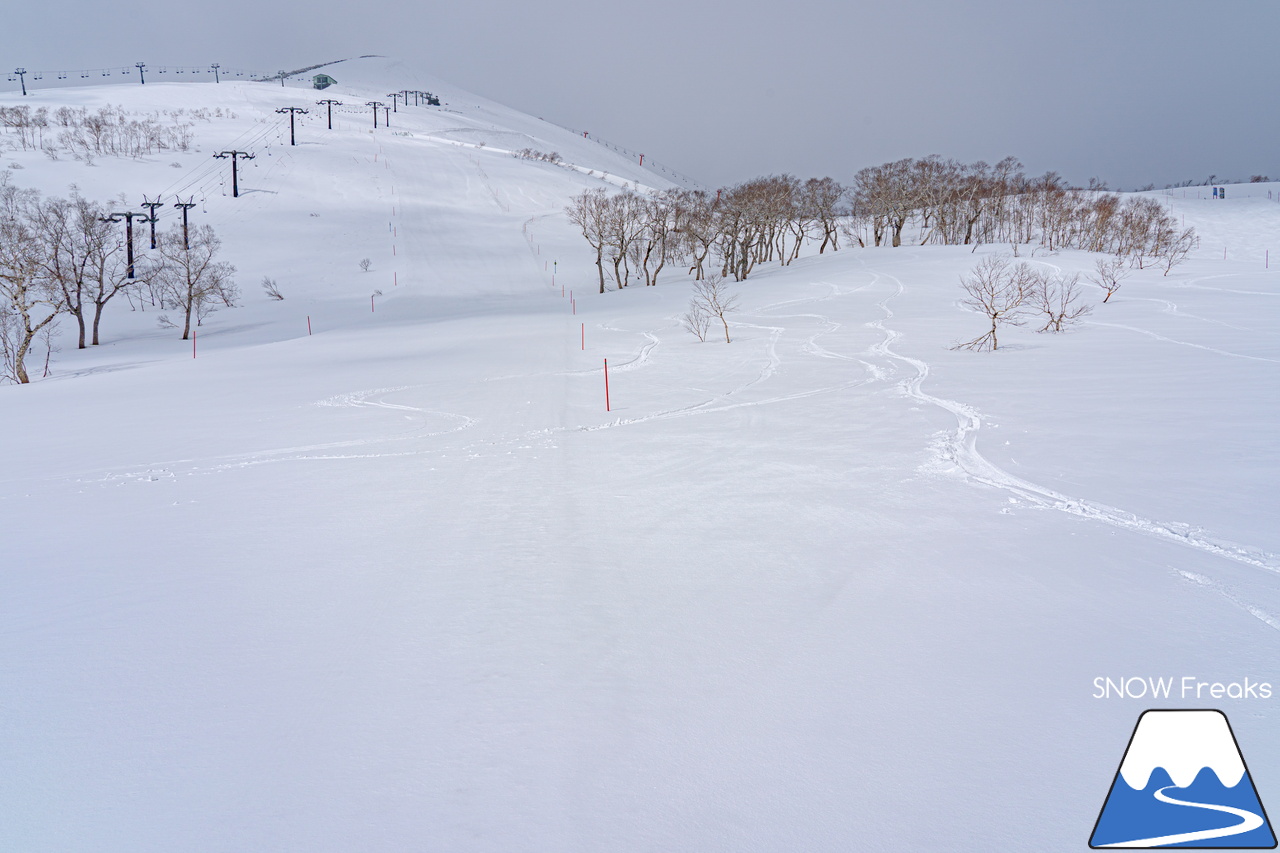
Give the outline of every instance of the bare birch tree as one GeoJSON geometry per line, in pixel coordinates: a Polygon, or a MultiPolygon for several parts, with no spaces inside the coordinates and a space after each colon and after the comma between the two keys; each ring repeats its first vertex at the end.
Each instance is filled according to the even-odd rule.
{"type": "Polygon", "coordinates": [[[571,222],[579,227],[588,243],[595,252],[595,263],[597,267],[599,279],[599,293],[603,294],[605,290],[604,252],[607,239],[608,198],[602,187],[584,191],[573,199],[571,204],[565,210],[571,222]]]}
{"type": "Polygon", "coordinates": [[[726,343],[731,343],[726,315],[737,310],[736,304],[738,297],[729,293],[727,283],[721,275],[711,275],[705,279],[694,282],[694,296],[691,302],[691,315],[700,311],[708,317],[714,317],[720,320],[724,328],[726,343]]]}
{"type": "Polygon", "coordinates": [[[961,305],[981,314],[990,321],[990,329],[981,336],[952,348],[981,352],[998,350],[998,330],[1001,325],[1022,325],[1025,321],[1022,311],[1030,284],[1035,275],[1025,262],[1012,267],[1007,259],[997,256],[990,256],[979,263],[972,273],[960,281],[966,295],[961,301],[961,305]]]}
{"type": "Polygon", "coordinates": [[[1118,257],[1114,257],[1107,259],[1097,259],[1095,263],[1095,272],[1086,275],[1087,280],[1104,290],[1105,294],[1103,303],[1107,302],[1111,296],[1121,288],[1122,282],[1130,273],[1122,259],[1118,257]]]}
{"type": "Polygon", "coordinates": [[[167,302],[183,311],[184,317],[182,340],[190,340],[191,320],[194,315],[198,324],[220,304],[226,307],[233,307],[239,294],[233,278],[235,266],[214,259],[222,244],[211,226],[203,225],[191,229],[189,247],[185,245],[182,226],[175,226],[158,237],[159,262],[153,272],[163,291],[167,302]]]}
{"type": "Polygon", "coordinates": [[[1036,331],[1041,332],[1061,332],[1092,312],[1092,307],[1081,302],[1082,297],[1079,286],[1079,273],[1065,276],[1042,271],[1035,274],[1028,295],[1028,306],[1045,318],[1045,325],[1036,331]]]}
{"type": "Polygon", "coordinates": [[[60,294],[43,273],[46,245],[33,227],[33,211],[38,202],[38,194],[32,190],[22,190],[6,185],[0,185],[0,312],[3,316],[0,329],[3,340],[0,347],[3,351],[4,378],[18,384],[26,384],[30,381],[25,365],[25,360],[33,342],[39,333],[52,323],[64,309],[60,294]]]}

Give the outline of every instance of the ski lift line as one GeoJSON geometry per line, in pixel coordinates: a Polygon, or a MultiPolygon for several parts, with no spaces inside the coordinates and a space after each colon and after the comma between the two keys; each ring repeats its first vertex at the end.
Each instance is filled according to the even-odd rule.
{"type": "MultiPolygon", "coordinates": [[[[110,66],[105,68],[67,69],[52,71],[28,71],[34,81],[40,81],[46,78],[62,81],[81,81],[108,78],[118,75],[128,78],[137,76],[136,67],[110,66]]],[[[151,73],[206,75],[211,79],[222,76],[242,78],[246,76],[251,78],[261,76],[254,72],[242,69],[223,68],[220,64],[216,73],[211,65],[164,65],[151,73]]],[[[16,78],[11,73],[6,75],[8,82],[15,82],[16,78]]]]}
{"type": "MultiPolygon", "coordinates": [[[[194,174],[181,176],[164,189],[164,193],[185,193],[197,182],[219,173],[219,166],[211,161],[194,174]]],[[[244,139],[244,133],[234,139],[230,145],[234,148],[247,148],[252,147],[254,143],[261,142],[262,138],[270,131],[270,127],[260,128],[257,135],[248,139],[244,139]]]]}
{"type": "MultiPolygon", "coordinates": [[[[576,136],[588,139],[617,152],[633,157],[640,158],[640,153],[590,134],[586,131],[579,130],[543,119],[546,123],[571,132],[576,136]]],[[[649,165],[651,169],[655,168],[660,169],[685,184],[692,187],[702,187],[701,183],[673,169],[668,168],[658,162],[646,157],[649,161],[649,165]]]]}

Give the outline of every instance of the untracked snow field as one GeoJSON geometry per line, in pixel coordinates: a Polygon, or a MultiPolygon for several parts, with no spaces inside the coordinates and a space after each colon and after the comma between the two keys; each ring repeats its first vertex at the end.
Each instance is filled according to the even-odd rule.
{"type": "MultiPolygon", "coordinates": [[[[1280,810],[1280,442],[1280,185],[1233,186],[1224,202],[1197,188],[1153,193],[1202,235],[1201,247],[1170,274],[1140,270],[1076,329],[1058,336],[1011,329],[995,354],[950,349],[982,332],[984,319],[961,308],[959,278],[996,247],[855,248],[761,268],[740,285],[728,343],[681,329],[691,283],[674,269],[658,285],[597,294],[592,252],[562,212],[571,196],[590,186],[670,183],[595,142],[424,78],[402,63],[368,58],[326,68],[340,83],[323,93],[263,83],[169,84],[33,92],[29,106],[122,104],[127,110],[221,109],[225,116],[198,122],[193,149],[140,160],[52,161],[38,151],[0,151],[13,183],[64,196],[73,182],[89,198],[195,195],[194,222],[214,224],[238,273],[244,305],[211,315],[192,344],[121,299],[110,305],[101,346],[78,352],[66,318],[49,377],[0,390],[0,851],[19,853],[622,851],[1083,850],[1139,713],[1149,707],[1220,707],[1229,717],[1263,804],[1280,810]],[[1273,699],[1094,699],[1096,677],[1271,682],[1273,699]],[[404,86],[435,90],[446,106],[403,108],[375,132],[367,101],[404,86]],[[228,163],[212,153],[252,149],[233,200],[228,163]],[[515,159],[510,149],[557,150],[569,166],[515,159]],[[289,147],[287,105],[311,108],[289,147]],[[329,132],[316,98],[344,100],[329,132]],[[268,300],[256,283],[275,278],[285,300],[268,300]]],[[[1071,272],[1092,269],[1094,255],[1021,250],[1023,259],[1071,272]]]]}

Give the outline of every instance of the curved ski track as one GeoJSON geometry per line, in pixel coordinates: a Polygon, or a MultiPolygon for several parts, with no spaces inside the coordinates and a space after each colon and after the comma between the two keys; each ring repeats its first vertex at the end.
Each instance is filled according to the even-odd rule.
{"type": "MultiPolygon", "coordinates": [[[[905,291],[902,282],[894,276],[869,270],[873,276],[893,281],[897,290],[878,303],[886,316],[869,324],[885,333],[885,339],[873,347],[873,351],[885,357],[909,365],[916,374],[900,383],[904,392],[917,401],[935,406],[953,414],[959,422],[956,431],[944,437],[937,447],[940,457],[969,479],[1011,493],[1034,507],[1055,510],[1184,546],[1280,575],[1280,557],[1257,548],[1214,538],[1189,525],[1152,520],[1121,509],[1067,495],[1011,475],[982,456],[975,444],[982,425],[981,416],[972,406],[927,394],[922,387],[929,374],[929,366],[926,362],[893,352],[892,345],[902,336],[884,324],[895,316],[888,303],[905,291]]],[[[1251,605],[1232,600],[1272,627],[1280,631],[1280,623],[1251,605]]]]}

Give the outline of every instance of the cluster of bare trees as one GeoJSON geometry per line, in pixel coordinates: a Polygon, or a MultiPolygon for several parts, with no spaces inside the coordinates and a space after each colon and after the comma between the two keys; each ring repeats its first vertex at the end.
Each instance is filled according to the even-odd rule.
{"type": "Polygon", "coordinates": [[[83,107],[61,107],[53,111],[43,107],[35,109],[25,105],[0,107],[0,126],[9,134],[12,147],[24,150],[43,150],[52,158],[63,152],[76,159],[91,162],[96,156],[141,157],[169,150],[186,151],[190,149],[194,136],[195,119],[212,119],[208,110],[178,111],[138,115],[130,114],[121,107],[108,105],[93,111],[83,107]]]}
{"type": "Polygon", "coordinates": [[[546,152],[531,148],[524,148],[513,152],[513,156],[518,159],[539,161],[554,164],[560,164],[563,158],[556,152],[546,152]]]}
{"type": "Polygon", "coordinates": [[[616,288],[628,287],[634,279],[655,286],[661,271],[669,264],[688,268],[698,281],[713,272],[737,281],[745,280],[757,265],[774,261],[787,265],[797,257],[804,242],[820,240],[819,252],[838,247],[843,187],[829,177],[802,182],[788,174],[754,180],[713,194],[701,190],[671,189],[649,194],[626,189],[610,195],[602,188],[584,191],[565,209],[595,252],[600,293],[611,283],[616,288]]]}
{"type": "Polygon", "coordinates": [[[1006,158],[993,166],[983,162],[966,164],[933,156],[920,159],[905,159],[860,170],[855,177],[845,232],[860,244],[901,246],[906,231],[912,231],[918,242],[951,245],[1005,243],[1013,245],[1037,243],[1047,249],[1072,248],[1115,255],[1140,268],[1153,259],[1168,271],[1183,260],[1196,243],[1193,229],[1180,229],[1158,200],[1146,197],[1121,198],[1093,180],[1087,188],[1070,187],[1054,172],[1028,179],[1016,158],[1006,158]]]}
{"type": "Polygon", "coordinates": [[[43,338],[49,353],[54,325],[60,316],[71,316],[78,326],[78,348],[99,344],[101,319],[108,303],[121,294],[143,306],[148,299],[153,306],[183,312],[183,339],[189,339],[192,318],[198,323],[217,307],[234,305],[238,296],[231,265],[214,259],[221,245],[212,228],[206,225],[185,230],[181,224],[157,235],[157,250],[150,254],[139,253],[131,266],[121,227],[102,205],[74,194],[69,198],[42,198],[37,191],[0,184],[0,380],[24,384],[30,379],[25,363],[34,343],[43,338]]]}
{"type": "Polygon", "coordinates": [[[789,175],[764,177],[713,192],[674,189],[649,194],[627,189],[611,194],[600,188],[582,192],[566,210],[596,254],[599,289],[627,287],[633,279],[652,286],[666,264],[685,266],[700,281],[711,271],[741,282],[761,263],[792,263],[807,243],[817,243],[819,253],[838,249],[841,235],[860,246],[901,246],[905,241],[951,245],[1002,244],[1038,244],[1049,250],[1072,248],[1114,255],[1139,268],[1155,263],[1167,272],[1184,260],[1197,241],[1193,229],[1180,228],[1157,199],[1142,197],[1121,198],[1093,180],[1087,188],[1070,188],[1055,172],[1028,179],[1020,162],[1010,156],[992,166],[984,162],[966,164],[935,156],[904,160],[861,169],[847,188],[831,178],[801,180],[789,175]]]}
{"type": "Polygon", "coordinates": [[[962,305],[982,315],[991,324],[983,334],[953,348],[977,351],[993,351],[999,348],[998,336],[1001,326],[1021,326],[1034,319],[1043,323],[1038,332],[1062,332],[1092,311],[1092,307],[1082,302],[1078,274],[1067,275],[1033,267],[1025,261],[1013,265],[1010,259],[1000,256],[990,256],[981,261],[972,272],[960,281],[965,294],[961,301],[962,305]]]}

